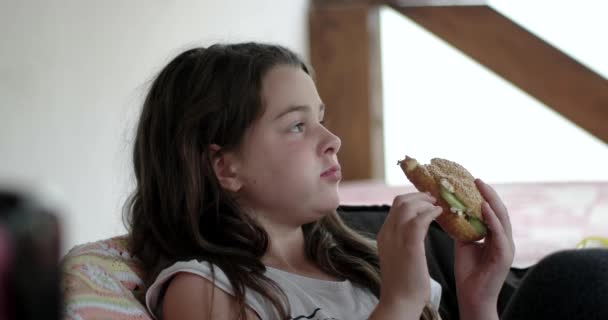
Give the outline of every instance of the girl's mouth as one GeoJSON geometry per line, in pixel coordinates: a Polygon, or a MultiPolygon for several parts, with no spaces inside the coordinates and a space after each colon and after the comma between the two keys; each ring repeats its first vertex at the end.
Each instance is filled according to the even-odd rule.
{"type": "Polygon", "coordinates": [[[323,178],[328,178],[332,180],[340,180],[341,178],[341,170],[340,166],[336,165],[334,166],[333,166],[323,172],[322,172],[320,176],[323,178]]]}

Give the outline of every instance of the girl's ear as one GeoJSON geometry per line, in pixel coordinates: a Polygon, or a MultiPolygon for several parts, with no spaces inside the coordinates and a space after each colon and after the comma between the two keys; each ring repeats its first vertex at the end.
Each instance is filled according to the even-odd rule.
{"type": "Polygon", "coordinates": [[[211,144],[209,147],[213,170],[222,188],[228,191],[235,192],[240,191],[242,184],[236,172],[236,167],[237,163],[234,155],[228,152],[224,152],[218,144],[211,144]]]}

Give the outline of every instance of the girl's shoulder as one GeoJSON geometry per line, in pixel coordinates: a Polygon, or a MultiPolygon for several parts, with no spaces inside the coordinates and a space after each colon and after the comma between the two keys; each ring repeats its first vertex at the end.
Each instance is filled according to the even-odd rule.
{"type": "Polygon", "coordinates": [[[194,276],[204,279],[214,286],[224,291],[229,295],[233,295],[233,291],[227,278],[222,270],[209,262],[203,261],[199,261],[194,259],[187,261],[179,261],[161,271],[153,283],[149,287],[146,292],[145,297],[146,307],[150,313],[156,315],[160,313],[160,306],[162,303],[165,292],[168,286],[177,275],[181,273],[186,273],[189,277],[194,276]]]}
{"type": "MultiPolygon", "coordinates": [[[[220,267],[207,261],[201,261],[193,259],[186,261],[178,261],[161,271],[155,280],[146,291],[145,300],[148,311],[152,314],[157,315],[161,313],[161,306],[165,292],[168,286],[176,276],[186,274],[187,278],[193,279],[192,276],[201,278],[205,280],[203,283],[211,285],[210,289],[217,288],[223,291],[228,298],[235,296],[234,291],[230,281],[227,276],[220,267]]],[[[263,300],[255,294],[248,293],[245,297],[245,303],[258,314],[267,308],[263,300]]]]}
{"type": "MultiPolygon", "coordinates": [[[[167,285],[167,288],[161,303],[156,311],[157,315],[163,314],[160,318],[181,319],[185,320],[194,319],[198,320],[203,319],[215,319],[221,317],[226,317],[233,318],[237,316],[238,304],[232,296],[221,290],[217,290],[213,283],[204,278],[194,274],[182,272],[174,276],[167,285]]],[[[245,308],[246,319],[259,319],[255,312],[250,308],[245,308]]]]}

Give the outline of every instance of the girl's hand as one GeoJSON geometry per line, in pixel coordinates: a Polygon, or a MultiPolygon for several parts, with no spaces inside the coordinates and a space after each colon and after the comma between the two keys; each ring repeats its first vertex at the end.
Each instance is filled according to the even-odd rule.
{"type": "Polygon", "coordinates": [[[501,199],[491,187],[480,180],[476,179],[476,184],[480,192],[487,202],[482,205],[483,218],[488,228],[488,234],[482,243],[467,243],[455,242],[455,277],[460,314],[462,319],[498,319],[497,310],[498,295],[513,261],[515,249],[512,233],[512,229],[507,210],[501,199]]]}
{"type": "Polygon", "coordinates": [[[392,310],[389,314],[399,315],[405,318],[410,315],[417,320],[430,296],[430,279],[425,255],[424,240],[430,224],[442,211],[441,207],[434,205],[436,199],[426,193],[417,192],[398,196],[394,199],[393,204],[377,236],[378,251],[381,271],[381,289],[379,307],[384,310],[392,310]]]}

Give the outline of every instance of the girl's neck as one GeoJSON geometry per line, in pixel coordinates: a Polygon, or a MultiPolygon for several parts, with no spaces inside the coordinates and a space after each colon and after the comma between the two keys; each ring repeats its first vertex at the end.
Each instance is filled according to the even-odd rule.
{"type": "Polygon", "coordinates": [[[264,226],[269,237],[269,243],[268,248],[262,260],[264,264],[278,269],[282,269],[288,271],[310,263],[306,256],[304,235],[301,227],[293,228],[283,228],[267,226],[264,226]]]}
{"type": "Polygon", "coordinates": [[[290,273],[310,278],[323,280],[338,281],[339,279],[325,272],[319,268],[315,262],[310,260],[307,256],[303,231],[301,227],[289,232],[279,232],[266,229],[270,240],[266,254],[261,258],[264,265],[290,273]]]}
{"type": "Polygon", "coordinates": [[[255,218],[268,235],[269,241],[268,247],[261,261],[264,265],[287,272],[307,277],[325,280],[337,280],[337,279],[321,270],[315,262],[309,259],[306,253],[306,247],[303,229],[301,225],[291,225],[267,218],[272,215],[257,215],[255,218]]]}

